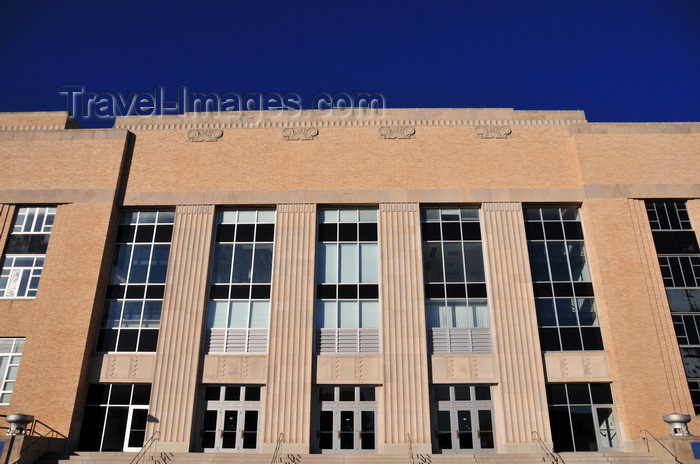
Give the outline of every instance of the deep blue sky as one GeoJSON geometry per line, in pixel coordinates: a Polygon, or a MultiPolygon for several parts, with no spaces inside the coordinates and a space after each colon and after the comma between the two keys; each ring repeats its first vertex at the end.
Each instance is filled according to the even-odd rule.
{"type": "MultiPolygon", "coordinates": [[[[306,107],[318,92],[380,92],[389,107],[505,107],[526,110],[583,109],[589,121],[700,121],[700,0],[536,0],[424,1],[226,1],[72,0],[0,0],[0,111],[66,110],[66,97],[57,93],[60,85],[78,85],[93,93],[151,92],[158,84],[174,96],[178,85],[192,91],[221,93],[297,93],[306,107]]],[[[86,127],[111,125],[110,121],[80,121],[86,127]]]]}

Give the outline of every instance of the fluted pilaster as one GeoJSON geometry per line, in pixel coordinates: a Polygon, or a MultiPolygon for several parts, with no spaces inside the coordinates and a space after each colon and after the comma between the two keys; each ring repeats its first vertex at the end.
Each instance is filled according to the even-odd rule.
{"type": "Polygon", "coordinates": [[[311,400],[314,296],[314,275],[316,208],[313,204],[283,204],[277,206],[276,231],[272,283],[269,357],[262,440],[262,451],[272,450],[280,433],[284,433],[285,452],[309,453],[311,400]]]}
{"type": "Polygon", "coordinates": [[[499,449],[506,452],[524,451],[532,442],[532,431],[536,431],[546,442],[551,442],[551,434],[548,420],[543,363],[540,348],[523,216],[520,203],[483,203],[483,220],[485,260],[489,290],[489,300],[492,311],[495,348],[497,356],[500,381],[498,388],[503,410],[499,417],[508,418],[498,425],[499,449]]]}
{"type": "Polygon", "coordinates": [[[214,206],[210,205],[192,206],[177,206],[163,304],[163,308],[150,410],[151,414],[159,421],[155,424],[149,423],[148,435],[158,428],[161,434],[159,448],[175,451],[189,451],[198,377],[198,363],[200,358],[202,327],[207,295],[207,281],[214,215],[214,206]]]}
{"type": "Polygon", "coordinates": [[[422,274],[419,206],[415,203],[381,203],[379,220],[381,261],[382,350],[384,361],[384,424],[385,452],[392,452],[391,447],[396,445],[396,451],[405,450],[406,434],[410,433],[416,452],[429,452],[431,444],[427,345],[422,274]]]}

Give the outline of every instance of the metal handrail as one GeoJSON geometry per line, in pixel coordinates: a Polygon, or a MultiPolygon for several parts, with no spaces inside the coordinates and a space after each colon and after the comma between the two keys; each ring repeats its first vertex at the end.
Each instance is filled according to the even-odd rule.
{"type": "Polygon", "coordinates": [[[677,456],[658,440],[652,433],[645,429],[640,430],[640,435],[642,439],[645,443],[647,448],[647,452],[650,452],[648,438],[644,436],[645,433],[652,438],[663,448],[672,456],[673,456],[676,462],[680,464],[685,464],[679,460],[677,456]]]}
{"type": "Polygon", "coordinates": [[[280,447],[284,437],[284,434],[281,432],[278,437],[277,443],[273,455],[271,462],[271,464],[275,464],[279,451],[280,447]]]}
{"type": "Polygon", "coordinates": [[[140,461],[150,449],[154,444],[158,442],[160,433],[157,429],[149,438],[144,444],[142,448],[132,460],[130,464],[135,464],[140,462],[140,461]]]}
{"type": "Polygon", "coordinates": [[[409,462],[410,464],[414,464],[413,450],[412,445],[411,437],[410,433],[407,433],[406,435],[409,447],[409,462]]]}
{"type": "Polygon", "coordinates": [[[533,441],[537,443],[542,451],[544,452],[543,460],[549,458],[552,464],[556,464],[560,462],[563,464],[565,464],[564,459],[557,453],[552,450],[550,450],[540,436],[538,432],[533,430],[531,434],[533,441]]]}

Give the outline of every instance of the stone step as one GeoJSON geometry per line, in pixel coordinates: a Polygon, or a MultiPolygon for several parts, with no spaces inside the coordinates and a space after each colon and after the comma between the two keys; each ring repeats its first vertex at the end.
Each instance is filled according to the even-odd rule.
{"type": "MultiPolygon", "coordinates": [[[[214,464],[218,463],[247,464],[271,464],[272,454],[250,453],[154,453],[145,455],[140,464],[214,464]]],[[[304,455],[280,453],[275,464],[410,464],[409,456],[405,454],[397,455],[369,454],[302,454],[304,455]]],[[[539,464],[544,462],[542,454],[445,454],[415,455],[412,464],[539,464]]],[[[661,464],[658,460],[648,453],[561,453],[559,464],[661,464]]],[[[68,456],[46,455],[34,464],[130,464],[137,453],[117,453],[78,452],[68,456]]]]}

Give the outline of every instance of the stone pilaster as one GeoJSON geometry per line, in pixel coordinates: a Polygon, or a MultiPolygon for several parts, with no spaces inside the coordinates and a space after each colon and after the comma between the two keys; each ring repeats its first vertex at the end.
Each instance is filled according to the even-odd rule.
{"type": "Polygon", "coordinates": [[[147,437],[155,430],[160,430],[159,450],[189,452],[197,389],[201,341],[207,293],[207,282],[214,216],[214,205],[198,205],[194,206],[177,206],[176,211],[163,305],[162,319],[155,365],[155,374],[152,389],[150,413],[158,422],[148,424],[147,437]]]}
{"type": "Polygon", "coordinates": [[[499,452],[534,452],[537,447],[532,441],[532,432],[536,431],[544,441],[551,443],[551,434],[547,411],[544,371],[537,327],[536,315],[522,209],[520,203],[483,203],[484,254],[490,303],[493,319],[492,323],[495,351],[497,356],[499,384],[495,389],[496,429],[499,452]]]}
{"type": "Polygon", "coordinates": [[[273,268],[271,304],[269,356],[261,445],[261,452],[273,452],[279,434],[284,433],[284,453],[308,453],[310,448],[313,331],[316,207],[312,204],[280,204],[277,208],[275,245],[273,268]]]}
{"type": "Polygon", "coordinates": [[[379,242],[381,253],[380,301],[382,310],[382,352],[384,360],[383,409],[384,453],[405,453],[407,449],[407,433],[411,435],[414,453],[431,452],[430,414],[427,346],[422,273],[419,205],[415,203],[388,203],[379,205],[379,242]]]}

